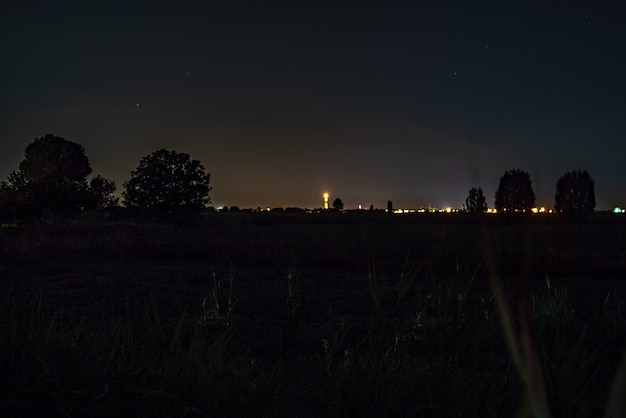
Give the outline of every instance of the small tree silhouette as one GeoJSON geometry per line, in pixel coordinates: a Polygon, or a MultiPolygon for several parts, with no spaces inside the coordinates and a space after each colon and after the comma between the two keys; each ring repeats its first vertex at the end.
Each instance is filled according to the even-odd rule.
{"type": "Polygon", "coordinates": [[[487,210],[487,206],[486,199],[484,195],[483,190],[479,187],[472,187],[469,191],[465,204],[465,209],[470,212],[484,212],[487,210]]]}
{"type": "Polygon", "coordinates": [[[535,197],[529,173],[520,169],[506,171],[500,179],[499,186],[496,192],[495,201],[495,206],[497,211],[516,212],[521,211],[521,212],[530,210],[535,205],[535,197]]]}
{"type": "Polygon", "coordinates": [[[335,198],[332,204],[333,209],[341,211],[344,207],[344,205],[341,199],[339,198],[335,198]]]}
{"type": "Polygon", "coordinates": [[[108,209],[115,207],[119,205],[119,198],[114,195],[116,188],[114,181],[107,179],[100,175],[97,175],[90,180],[89,185],[89,190],[92,196],[92,207],[97,210],[108,209]]]}
{"type": "Polygon", "coordinates": [[[595,194],[595,182],[587,171],[575,170],[566,173],[558,179],[556,187],[555,202],[555,210],[573,220],[582,221],[586,220],[594,211],[596,205],[595,194]]]}

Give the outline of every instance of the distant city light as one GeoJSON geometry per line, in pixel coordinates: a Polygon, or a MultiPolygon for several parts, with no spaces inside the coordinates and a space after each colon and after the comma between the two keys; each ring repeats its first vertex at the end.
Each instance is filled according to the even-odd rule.
{"type": "Polygon", "coordinates": [[[329,193],[325,192],[327,193],[323,193],[323,208],[327,210],[328,208],[329,210],[329,193]]]}
{"type": "Polygon", "coordinates": [[[394,208],[393,213],[398,214],[404,214],[415,213],[415,209],[395,209],[394,208]]]}
{"type": "Polygon", "coordinates": [[[614,206],[613,213],[626,213],[626,209],[623,209],[617,206],[615,208],[614,206]]]}

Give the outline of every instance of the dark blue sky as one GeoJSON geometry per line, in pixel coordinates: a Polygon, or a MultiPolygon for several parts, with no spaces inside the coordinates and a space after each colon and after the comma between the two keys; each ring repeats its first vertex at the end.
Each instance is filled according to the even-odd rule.
{"type": "Polygon", "coordinates": [[[553,207],[556,180],[566,171],[586,168],[594,178],[599,209],[626,204],[626,170],[624,166],[626,131],[626,4],[622,2],[471,2],[464,1],[400,2],[381,1],[285,2],[140,2],[114,1],[9,2],[0,13],[2,64],[0,68],[0,179],[18,167],[27,143],[50,132],[84,146],[95,172],[115,180],[120,190],[142,157],[162,147],[184,152],[201,161],[211,174],[214,205],[320,207],[323,191],[342,199],[346,207],[367,206],[385,207],[388,199],[397,207],[461,206],[471,186],[483,187],[490,206],[500,177],[507,169],[520,168],[530,172],[539,205],[553,207]]]}

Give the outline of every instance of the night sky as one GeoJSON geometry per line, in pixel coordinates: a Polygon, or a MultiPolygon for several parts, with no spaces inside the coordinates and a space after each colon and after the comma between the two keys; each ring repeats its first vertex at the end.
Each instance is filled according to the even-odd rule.
{"type": "Polygon", "coordinates": [[[212,204],[245,207],[321,207],[322,192],[341,198],[346,208],[375,206],[383,209],[391,199],[395,207],[461,207],[471,186],[482,187],[491,208],[500,176],[508,169],[519,168],[529,171],[539,206],[553,207],[556,181],[566,170],[587,169],[595,180],[598,210],[626,203],[626,2],[470,1],[465,0],[394,2],[341,1],[323,2],[226,1],[214,2],[52,1],[48,2],[6,1],[0,9],[0,178],[4,180],[23,158],[25,145],[50,132],[84,146],[94,172],[116,181],[119,192],[141,158],[162,147],[188,153],[211,173],[212,204]]]}

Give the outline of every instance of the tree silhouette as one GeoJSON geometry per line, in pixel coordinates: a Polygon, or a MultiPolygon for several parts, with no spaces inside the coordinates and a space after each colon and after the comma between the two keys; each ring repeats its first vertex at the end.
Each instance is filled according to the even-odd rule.
{"type": "Polygon", "coordinates": [[[29,182],[41,182],[62,184],[71,183],[80,183],[84,185],[87,177],[92,171],[88,159],[85,154],[84,148],[80,145],[49,133],[45,136],[36,139],[25,148],[25,158],[19,165],[20,171],[29,182]]]}
{"type": "Polygon", "coordinates": [[[100,175],[97,175],[89,181],[89,189],[93,200],[92,207],[97,210],[108,209],[115,207],[119,205],[119,198],[113,195],[116,190],[116,184],[111,180],[107,179],[100,175]]]}
{"type": "Polygon", "coordinates": [[[19,171],[12,173],[0,187],[0,200],[5,214],[11,212],[15,220],[26,222],[44,218],[48,220],[63,219],[77,215],[90,204],[90,198],[86,178],[92,172],[89,161],[82,146],[62,138],[49,134],[43,137],[36,139],[25,148],[25,157],[19,166],[19,171]]]}
{"type": "Polygon", "coordinates": [[[472,187],[469,191],[465,204],[465,209],[470,212],[483,212],[487,211],[487,206],[486,199],[483,192],[481,188],[472,187]]]}
{"type": "Polygon", "coordinates": [[[500,179],[499,186],[496,192],[495,201],[495,206],[497,211],[516,212],[521,211],[521,212],[530,210],[535,205],[535,197],[530,176],[527,172],[520,169],[506,171],[500,179]]]}
{"type": "Polygon", "coordinates": [[[332,204],[333,209],[341,211],[344,207],[344,205],[341,199],[339,198],[335,198],[332,204]]]}
{"type": "Polygon", "coordinates": [[[556,187],[555,202],[555,208],[557,212],[565,215],[573,220],[583,221],[593,213],[596,205],[595,194],[595,182],[587,171],[575,170],[566,173],[558,179],[556,187]]]}
{"type": "Polygon", "coordinates": [[[124,185],[125,191],[122,193],[126,207],[137,209],[139,213],[149,215],[153,220],[180,221],[186,221],[187,216],[196,217],[205,206],[210,202],[209,193],[211,189],[209,185],[210,176],[198,160],[192,160],[188,154],[161,149],[143,158],[136,170],[131,172],[131,177],[124,185]]]}
{"type": "Polygon", "coordinates": [[[26,186],[26,181],[20,172],[13,171],[8,177],[7,180],[0,183],[0,219],[5,222],[26,221],[33,219],[32,212],[34,208],[29,203],[29,195],[26,186]]]}

